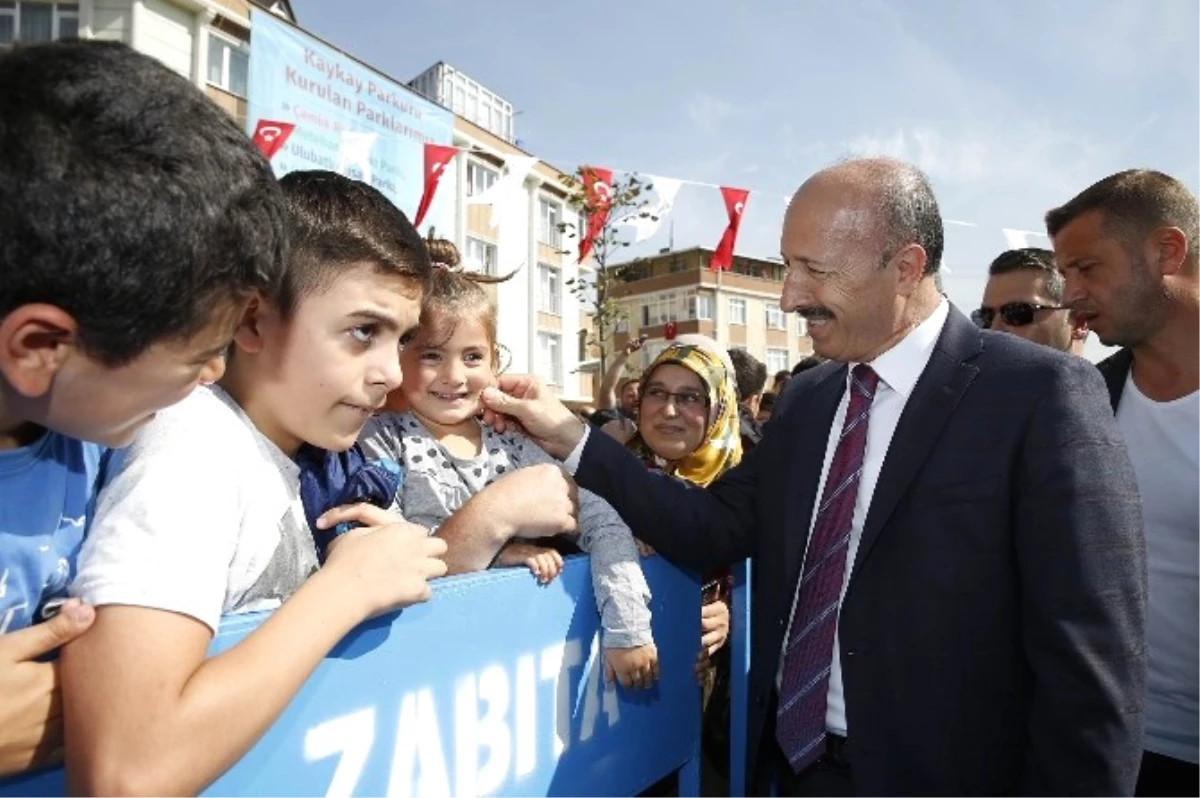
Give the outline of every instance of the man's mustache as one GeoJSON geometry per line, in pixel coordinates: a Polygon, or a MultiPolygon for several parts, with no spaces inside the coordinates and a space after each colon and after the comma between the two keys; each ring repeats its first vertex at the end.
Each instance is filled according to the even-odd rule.
{"type": "Polygon", "coordinates": [[[832,319],[835,315],[829,310],[821,306],[811,305],[797,308],[794,312],[810,321],[818,321],[832,319]]]}

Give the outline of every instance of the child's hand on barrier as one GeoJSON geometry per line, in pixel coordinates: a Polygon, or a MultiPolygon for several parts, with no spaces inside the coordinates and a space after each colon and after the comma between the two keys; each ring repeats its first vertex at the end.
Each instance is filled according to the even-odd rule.
{"type": "Polygon", "coordinates": [[[726,643],[730,628],[730,610],[724,601],[718,600],[702,606],[701,617],[701,646],[695,667],[695,672],[698,679],[702,680],[704,672],[708,669],[711,657],[726,643]]]}
{"type": "Polygon", "coordinates": [[[561,572],[564,564],[561,554],[556,550],[518,541],[514,541],[505,545],[497,558],[497,566],[527,566],[542,585],[550,584],[561,572]]]}
{"type": "Polygon", "coordinates": [[[656,646],[651,643],[646,645],[630,648],[605,648],[605,681],[610,684],[615,677],[623,687],[634,689],[649,689],[659,677],[659,666],[656,646]]]}
{"type": "Polygon", "coordinates": [[[444,540],[429,535],[427,530],[417,525],[401,522],[379,527],[353,529],[340,537],[337,546],[330,549],[322,573],[332,574],[345,582],[361,602],[364,619],[427,600],[431,593],[428,580],[445,575],[447,567],[441,557],[448,550],[444,540]]]}

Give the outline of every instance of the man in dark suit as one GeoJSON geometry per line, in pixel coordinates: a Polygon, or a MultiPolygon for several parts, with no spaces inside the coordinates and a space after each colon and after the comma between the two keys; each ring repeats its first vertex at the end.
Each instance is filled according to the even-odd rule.
{"type": "Polygon", "coordinates": [[[936,291],[943,232],[936,201],[923,174],[904,163],[875,159],[852,161],[817,174],[803,185],[789,206],[781,241],[787,273],[781,305],[806,317],[816,352],[832,360],[793,379],[759,447],[708,489],[697,489],[645,472],[608,436],[591,434],[531,378],[508,378],[484,396],[491,408],[515,416],[574,472],[579,483],[609,499],[637,535],[677,562],[702,571],[751,555],[758,559],[748,726],[750,772],[775,778],[782,794],[1130,794],[1141,747],[1145,592],[1144,547],[1135,481],[1098,373],[1088,362],[1009,336],[979,330],[936,291]]]}
{"type": "Polygon", "coordinates": [[[1129,170],[1106,177],[1045,217],[1065,283],[1064,298],[1076,315],[1092,326],[1103,343],[1124,347],[1098,366],[1107,383],[1118,426],[1127,442],[1143,502],[1148,572],[1146,746],[1137,787],[1137,795],[1196,795],[1200,787],[1200,523],[1200,339],[1200,211],[1195,197],[1175,178],[1150,170],[1129,170]]]}

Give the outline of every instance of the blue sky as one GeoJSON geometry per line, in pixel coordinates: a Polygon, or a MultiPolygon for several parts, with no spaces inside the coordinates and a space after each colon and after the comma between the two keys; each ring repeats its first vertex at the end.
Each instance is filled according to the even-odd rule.
{"type": "MultiPolygon", "coordinates": [[[[1195,193],[1200,185],[1200,11],[1195,0],[793,0],[722,2],[678,0],[538,3],[473,0],[295,0],[300,25],[399,79],[408,80],[440,59],[455,65],[514,104],[522,147],[566,170],[585,163],[752,189],[737,247],[740,254],[777,256],[784,198],[811,174],[844,155],[889,154],[914,162],[929,173],[945,217],[976,224],[947,226],[947,292],[962,309],[978,304],[990,259],[1007,247],[1001,228],[1041,231],[1042,213],[1108,173],[1135,166],[1161,169],[1182,179],[1195,193]]],[[[715,246],[725,226],[724,209],[717,190],[684,185],[675,207],[675,244],[715,246]]],[[[647,248],[666,246],[666,226],[647,248]]]]}

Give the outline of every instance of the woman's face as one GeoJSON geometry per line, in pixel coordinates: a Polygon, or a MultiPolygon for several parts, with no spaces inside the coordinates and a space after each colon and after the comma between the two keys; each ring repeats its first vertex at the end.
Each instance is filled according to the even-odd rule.
{"type": "Polygon", "coordinates": [[[642,383],[639,419],[639,430],[644,441],[655,454],[670,462],[676,462],[691,454],[702,444],[708,424],[709,406],[707,391],[701,379],[693,371],[675,364],[664,364],[655,369],[642,383]]]}

